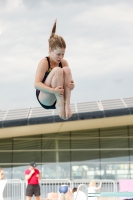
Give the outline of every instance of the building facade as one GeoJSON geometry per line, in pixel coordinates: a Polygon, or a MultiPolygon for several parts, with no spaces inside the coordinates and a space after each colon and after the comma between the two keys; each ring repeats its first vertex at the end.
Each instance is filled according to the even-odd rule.
{"type": "MultiPolygon", "coordinates": [[[[45,111],[40,108],[34,108],[28,112],[27,117],[23,117],[23,113],[26,113],[25,110],[7,111],[9,112],[1,111],[0,145],[0,167],[3,168],[6,179],[24,179],[24,172],[26,168],[28,168],[30,162],[35,161],[42,174],[42,178],[47,179],[110,179],[116,180],[123,179],[133,179],[133,119],[132,106],[124,108],[102,109],[90,111],[85,108],[81,112],[73,113],[79,117],[77,119],[74,115],[73,119],[67,122],[60,121],[55,114],[55,120],[51,114],[45,116],[40,113],[45,111]],[[101,113],[104,113],[103,117],[101,113]]],[[[131,104],[133,104],[133,98],[131,98],[131,104]]],[[[91,102],[91,104],[91,110],[93,107],[91,102]]],[[[90,109],[89,106],[86,108],[90,109]]]]}

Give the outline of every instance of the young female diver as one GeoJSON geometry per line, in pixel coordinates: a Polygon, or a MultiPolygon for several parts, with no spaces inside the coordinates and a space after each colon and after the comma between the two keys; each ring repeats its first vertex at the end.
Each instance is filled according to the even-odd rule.
{"type": "Polygon", "coordinates": [[[74,82],[72,78],[72,74],[67,62],[64,58],[64,56],[66,48],[66,44],[63,38],[55,33],[56,31],[56,20],[53,26],[52,31],[52,32],[48,41],[49,43],[49,55],[41,60],[38,65],[35,77],[35,83],[34,83],[36,90],[36,95],[39,102],[43,108],[48,109],[57,109],[60,117],[61,118],[65,120],[69,119],[72,115],[72,112],[70,106],[70,100],[71,92],[74,88],[74,82]]]}

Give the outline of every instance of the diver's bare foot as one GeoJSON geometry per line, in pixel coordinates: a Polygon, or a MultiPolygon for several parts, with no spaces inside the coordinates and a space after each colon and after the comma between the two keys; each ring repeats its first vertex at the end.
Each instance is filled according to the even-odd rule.
{"type": "Polygon", "coordinates": [[[71,106],[66,104],[65,107],[66,119],[68,119],[72,116],[72,112],[70,107],[71,106]]]}
{"type": "Polygon", "coordinates": [[[58,111],[59,117],[64,120],[66,120],[65,113],[64,103],[62,102],[63,103],[59,103],[57,102],[55,106],[58,111]]]}

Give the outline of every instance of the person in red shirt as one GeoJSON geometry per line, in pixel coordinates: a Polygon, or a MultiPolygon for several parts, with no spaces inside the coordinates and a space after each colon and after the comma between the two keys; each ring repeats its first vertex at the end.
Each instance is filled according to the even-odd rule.
{"type": "Polygon", "coordinates": [[[41,180],[41,176],[39,171],[36,167],[35,169],[36,165],[36,163],[35,162],[31,162],[30,165],[29,170],[28,168],[25,172],[25,177],[27,181],[28,184],[27,185],[26,192],[27,200],[31,200],[32,196],[34,195],[36,196],[36,200],[40,200],[40,191],[39,180],[41,180]]]}

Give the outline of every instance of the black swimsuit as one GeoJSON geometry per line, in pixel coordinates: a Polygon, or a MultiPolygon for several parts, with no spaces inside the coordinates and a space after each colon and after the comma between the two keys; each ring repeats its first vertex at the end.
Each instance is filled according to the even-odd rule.
{"type": "MultiPolygon", "coordinates": [[[[48,109],[56,109],[55,104],[56,104],[56,100],[53,105],[49,106],[47,106],[43,104],[39,101],[39,96],[40,90],[36,90],[36,96],[38,101],[43,108],[48,109]]],[[[44,83],[47,77],[51,71],[52,70],[50,66],[50,62],[48,57],[46,57],[48,62],[48,71],[46,72],[42,81],[42,83],[44,83]]],[[[59,66],[61,68],[62,68],[62,64],[60,61],[59,66]]]]}

